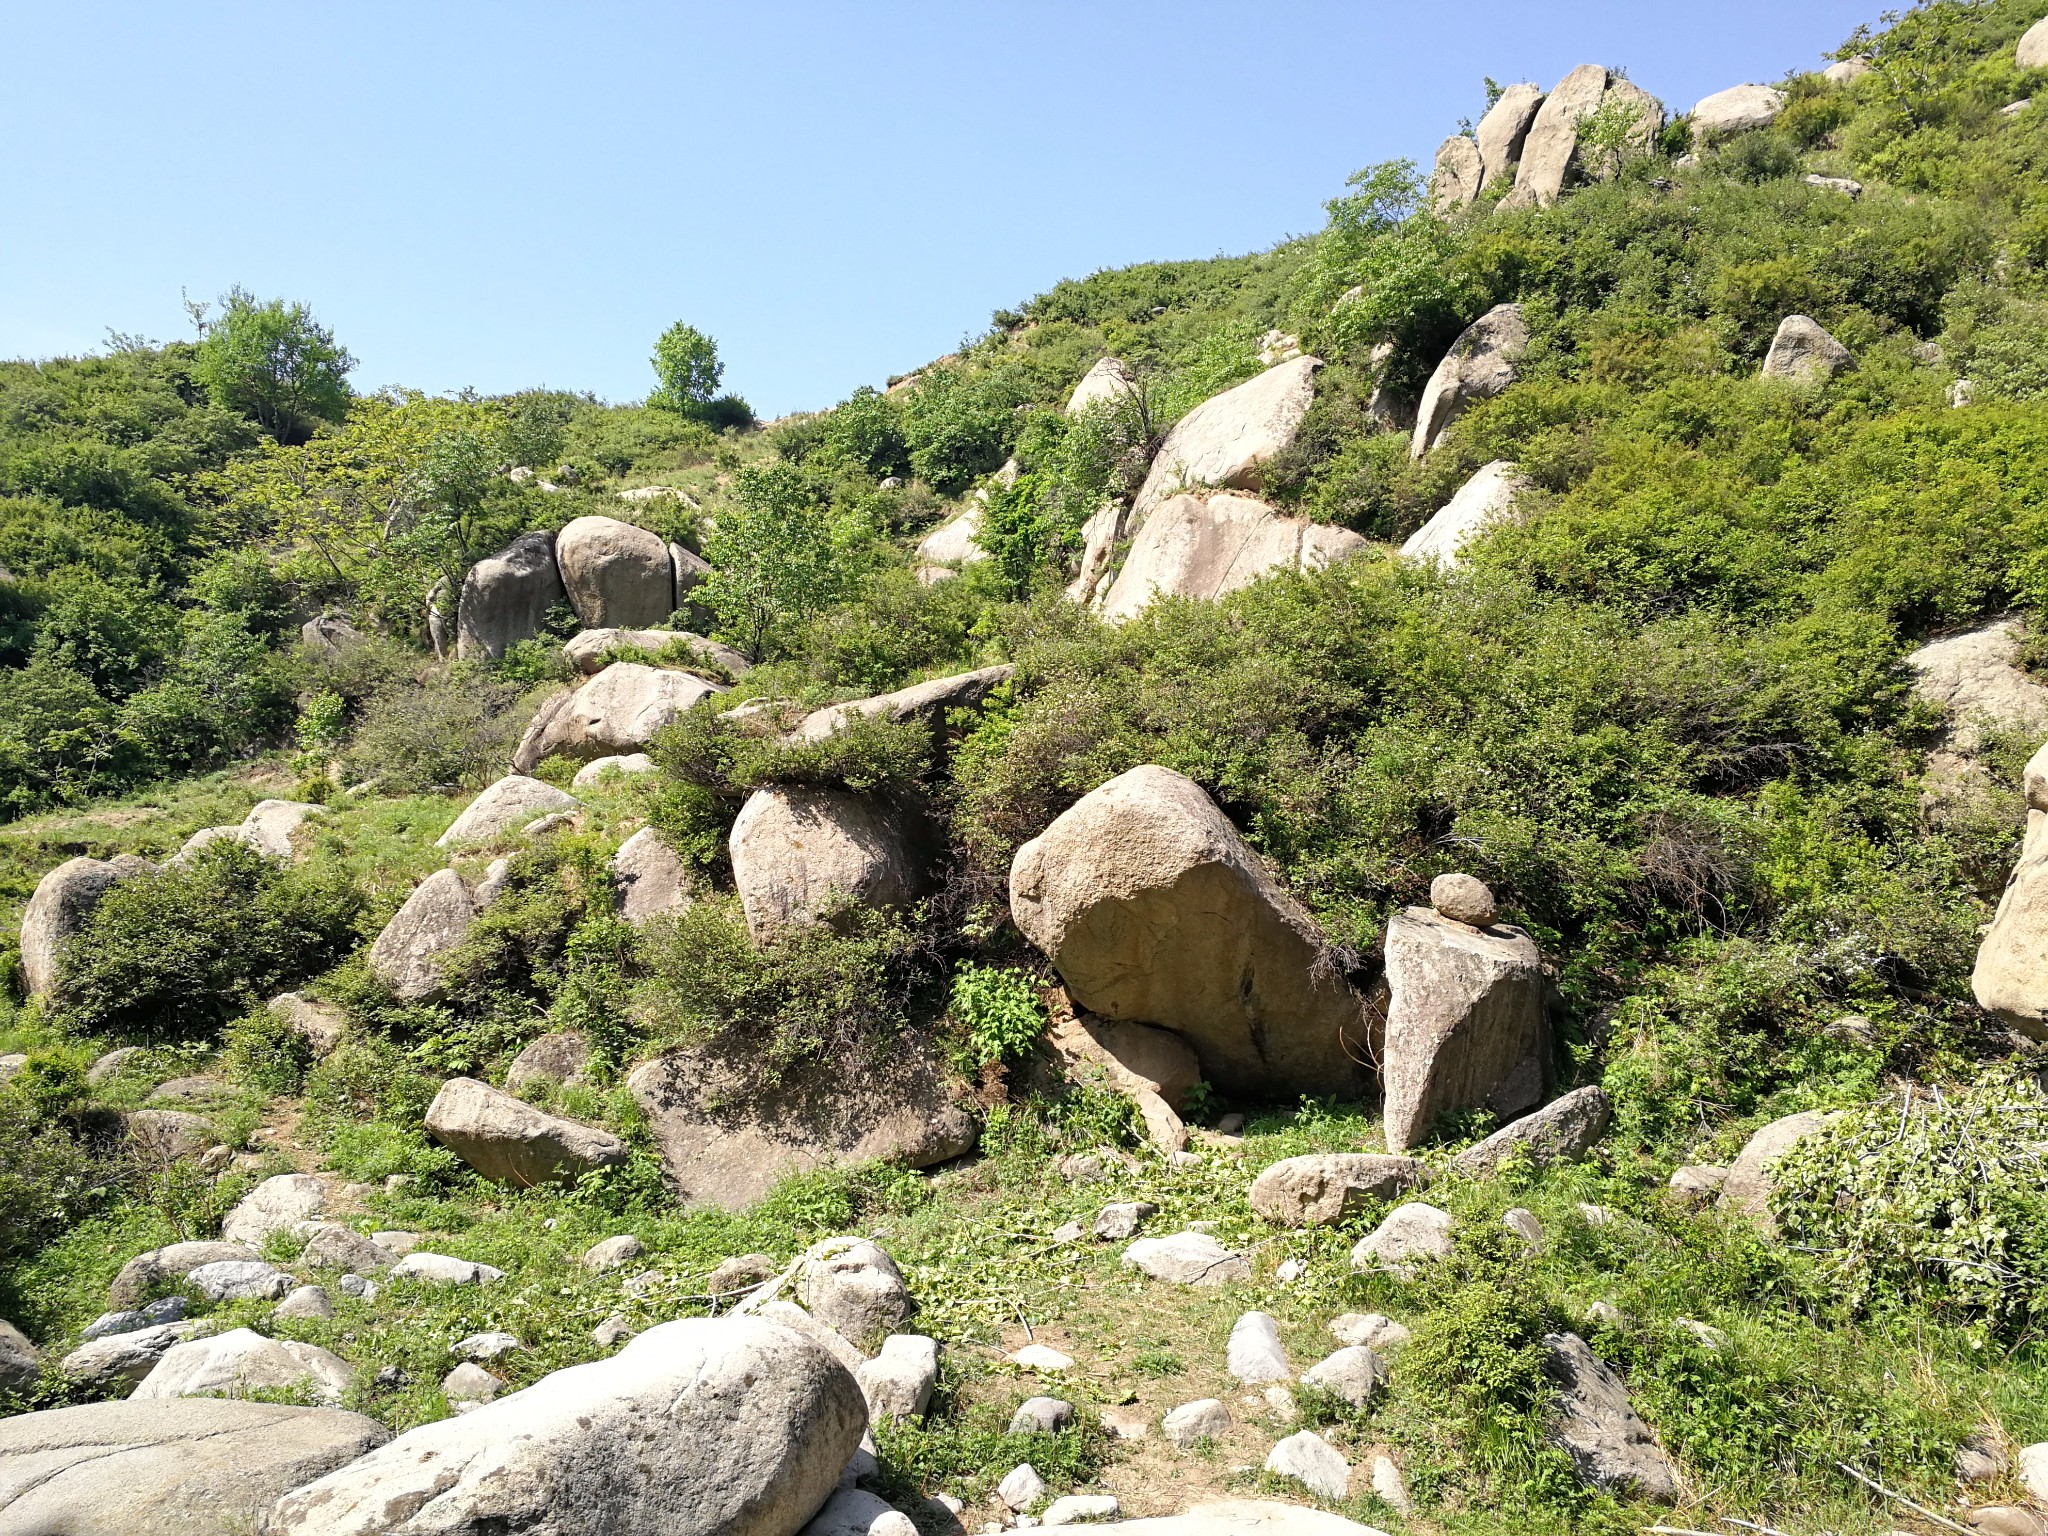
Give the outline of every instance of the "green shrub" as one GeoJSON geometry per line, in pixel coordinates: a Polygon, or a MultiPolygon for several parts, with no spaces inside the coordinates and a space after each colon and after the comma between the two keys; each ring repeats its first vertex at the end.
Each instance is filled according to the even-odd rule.
{"type": "Polygon", "coordinates": [[[357,783],[374,779],[386,793],[401,794],[482,784],[499,775],[527,722],[520,687],[510,681],[496,681],[473,666],[458,663],[419,682],[405,677],[380,686],[366,699],[342,757],[345,773],[357,783]]]}
{"type": "Polygon", "coordinates": [[[222,1033],[222,1065],[233,1080],[269,1096],[298,1093],[314,1058],[310,1042],[276,1010],[261,1006],[229,1024],[222,1033]]]}
{"type": "MultiPolygon", "coordinates": [[[[103,1203],[112,1193],[115,1171],[92,1152],[72,1128],[52,1114],[50,1098],[25,1069],[0,1088],[0,1264],[13,1265],[103,1203]]],[[[62,1097],[66,1100],[76,1097],[76,1084],[62,1097]]]]}
{"type": "Polygon", "coordinates": [[[1012,1063],[1025,1056],[1045,1031],[1046,1015],[1035,979],[1026,971],[965,964],[955,972],[949,1002],[954,1020],[965,1029],[969,1048],[978,1066],[1012,1063]]]}
{"type": "Polygon", "coordinates": [[[963,491],[977,477],[997,469],[1007,453],[1014,435],[1013,410],[1026,399],[1015,376],[1005,371],[971,371],[951,364],[927,368],[904,398],[901,429],[914,473],[949,496],[963,491]]]}

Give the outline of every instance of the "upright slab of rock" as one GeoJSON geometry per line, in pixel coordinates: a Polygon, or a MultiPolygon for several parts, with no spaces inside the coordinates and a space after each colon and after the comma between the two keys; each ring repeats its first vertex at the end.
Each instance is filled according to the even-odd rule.
{"type": "Polygon", "coordinates": [[[496,842],[541,816],[580,809],[581,802],[564,791],[541,780],[517,773],[499,778],[476,796],[437,840],[436,847],[453,848],[467,844],[496,842]]]}
{"type": "Polygon", "coordinates": [[[1800,382],[1822,382],[1854,366],[1854,358],[1848,349],[1811,318],[1803,315],[1790,315],[1780,322],[1761,369],[1761,377],[1800,382]]]}
{"type": "Polygon", "coordinates": [[[1226,494],[1205,497],[1189,494],[1176,496],[1156,507],[1140,528],[1123,565],[1101,606],[1103,619],[1113,622],[1133,617],[1162,595],[1212,599],[1247,586],[1275,570],[1315,570],[1364,550],[1367,541],[1352,531],[1288,517],[1252,498],[1226,494]]]}
{"type": "Polygon", "coordinates": [[[1084,523],[1081,533],[1083,548],[1075,576],[1065,590],[1069,600],[1085,606],[1094,603],[1109,573],[1117,543],[1124,537],[1128,510],[1121,501],[1111,500],[1103,504],[1084,523]]]}
{"type": "Polygon", "coordinates": [[[370,970],[403,1002],[422,1002],[438,996],[444,988],[439,961],[461,943],[476,915],[474,904],[458,873],[444,868],[426,877],[382,930],[367,956],[370,970]]]}
{"type": "Polygon", "coordinates": [[[369,1418],[332,1409],[196,1398],[134,1402],[116,1400],[0,1418],[0,1531],[71,1536],[201,1536],[212,1531],[261,1530],[272,1503],[290,1490],[347,1464],[387,1443],[391,1432],[369,1418]]]}
{"type": "Polygon", "coordinates": [[[838,904],[849,900],[862,908],[907,906],[926,890],[927,877],[919,838],[908,813],[877,798],[839,789],[770,785],[751,794],[731,828],[729,846],[734,879],[752,934],[762,940],[791,925],[822,920],[838,904]]]}
{"type": "Polygon", "coordinates": [[[1461,565],[1464,550],[1494,526],[1515,520],[1517,501],[1531,484],[1511,461],[1495,460],[1482,467],[1465,483],[1449,502],[1403,543],[1400,553],[1403,560],[1428,561],[1447,571],[1461,565]]]}
{"type": "Polygon", "coordinates": [[[1475,137],[1482,164],[1481,192],[1490,189],[1521,159],[1526,139],[1544,101],[1545,94],[1540,87],[1526,82],[1507,86],[1478,124],[1475,137]]]}
{"type": "Polygon", "coordinates": [[[426,1131],[486,1178],[523,1188],[570,1180],[589,1171],[625,1162],[629,1153],[625,1143],[607,1131],[546,1113],[475,1079],[459,1078],[443,1084],[425,1115],[426,1131]]]}
{"type": "Polygon", "coordinates": [[[1184,416],[1167,435],[1133,504],[1132,522],[1141,524],[1151,511],[1172,497],[1191,489],[1257,490],[1263,482],[1265,466],[1293,440],[1314,398],[1314,372],[1323,365],[1316,357],[1303,357],[1274,366],[1252,379],[1207,400],[1184,416]]]}
{"type": "Polygon", "coordinates": [[[1577,1334],[1557,1333],[1545,1336],[1546,1370],[1560,1390],[1551,1419],[1551,1437],[1571,1458],[1582,1482],[1603,1492],[1667,1503],[1677,1498],[1677,1484],[1672,1465],[1633,1406],[1621,1381],[1577,1334]]]}
{"type": "Polygon", "coordinates": [[[601,516],[585,516],[572,520],[556,535],[554,551],[562,586],[582,625],[592,628],[630,628],[659,624],[675,608],[675,573],[667,543],[658,535],[620,520],[601,516]]]}
{"type": "Polygon", "coordinates": [[[1484,179],[1484,164],[1481,151],[1472,136],[1457,134],[1445,140],[1436,153],[1430,185],[1433,206],[1440,217],[1448,215],[1472,203],[1479,196],[1484,179]]]}
{"type": "Polygon", "coordinates": [[[1478,930],[1421,908],[1409,908],[1390,919],[1385,945],[1389,1000],[1382,1058],[1387,1146],[1398,1153],[1425,1139],[1439,1114],[1485,1106],[1506,1117],[1540,1102],[1544,1084],[1543,978],[1537,946],[1523,931],[1504,925],[1478,930]]]}
{"type": "Polygon", "coordinates": [[[1411,446],[1411,458],[1420,459],[1472,402],[1497,396],[1512,383],[1529,340],[1527,323],[1518,304],[1502,304],[1487,312],[1462,333],[1433,372],[1418,408],[1411,446]]]}
{"type": "Polygon", "coordinates": [[[1741,132],[1768,126],[1785,108],[1785,96],[1773,88],[1747,82],[1712,94],[1698,102],[1690,115],[1695,143],[1701,146],[1741,132]]]}
{"type": "Polygon", "coordinates": [[[644,827],[625,841],[611,860],[610,873],[620,914],[630,926],[640,927],[657,917],[686,911],[693,904],[697,878],[689,865],[650,827],[644,827]]]}
{"type": "Polygon", "coordinates": [[[675,1320],[641,1333],[607,1360],[560,1370],[459,1417],[425,1425],[279,1500],[271,1516],[271,1536],[428,1536],[432,1533],[500,1531],[567,1532],[590,1530],[590,1511],[604,1511],[606,1530],[679,1536],[784,1536],[802,1526],[829,1495],[860,1441],[868,1413],[853,1377],[825,1349],[787,1328],[749,1318],[675,1320]]]}
{"type": "Polygon", "coordinates": [[[2044,745],[2028,762],[2024,775],[2028,822],[2021,853],[1978,952],[1972,978],[1973,993],[1980,1005],[2034,1040],[2048,1040],[2048,745],[2044,745]]]}
{"type": "Polygon", "coordinates": [[[529,774],[548,758],[559,755],[585,761],[608,754],[628,753],[644,749],[661,729],[703,699],[723,690],[723,686],[692,674],[633,663],[614,663],[581,685],[541,704],[513,754],[511,766],[515,774],[529,774]]]}
{"type": "Polygon", "coordinates": [[[1515,188],[1502,205],[1507,207],[1552,206],[1578,164],[1580,123],[1600,109],[1610,80],[1605,67],[1587,64],[1573,69],[1544,99],[1525,135],[1515,188]]]}
{"type": "Polygon", "coordinates": [[[807,714],[789,734],[792,742],[815,742],[825,740],[858,719],[881,717],[900,724],[918,720],[940,726],[949,710],[977,708],[993,690],[1014,676],[1015,667],[1009,664],[1001,664],[928,680],[889,693],[824,707],[807,714]]]}
{"type": "Polygon", "coordinates": [[[515,538],[506,548],[472,566],[462,581],[456,616],[456,653],[459,658],[500,657],[510,645],[542,633],[550,610],[568,600],[556,563],[554,534],[533,531],[515,538]]]}
{"type": "Polygon", "coordinates": [[[1109,1019],[1155,1024],[1174,1031],[1193,1045],[1208,1079],[1227,1092],[1290,1098],[1305,1093],[1346,1094],[1362,1084],[1366,1045],[1362,1005],[1341,976],[1328,947],[1306,912],[1280,887],[1201,788],[1172,770],[1147,764],[1111,780],[1084,797],[1017,853],[1010,875],[1011,910],[1020,930],[1055,962],[1077,1006],[1109,1019]]]}
{"type": "Polygon", "coordinates": [[[1106,356],[1097,360],[1077,384],[1064,408],[1067,416],[1078,416],[1091,407],[1102,405],[1117,405],[1134,397],[1137,388],[1136,381],[1128,366],[1117,358],[1106,356]]]}
{"type": "Polygon", "coordinates": [[[24,977],[31,995],[51,994],[57,989],[62,949],[84,929],[105,894],[123,879],[154,871],[156,867],[139,858],[125,855],[107,862],[83,857],[71,859],[48,872],[41,878],[24,912],[19,939],[24,977]]]}

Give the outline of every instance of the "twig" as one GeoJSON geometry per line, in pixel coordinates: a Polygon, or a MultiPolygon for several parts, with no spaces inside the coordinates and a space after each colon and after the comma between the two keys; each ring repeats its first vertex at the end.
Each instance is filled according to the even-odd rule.
{"type": "Polygon", "coordinates": [[[1786,1534],[1769,1526],[1750,1522],[1730,1517],[1717,1517],[1720,1523],[1729,1524],[1761,1533],[1761,1536],[1786,1536],[1786,1534]]]}
{"type": "Polygon", "coordinates": [[[1011,1301],[1016,1314],[1026,1333],[1028,1343],[1035,1343],[1035,1335],[1019,1300],[1012,1296],[1011,1301]]]}
{"type": "Polygon", "coordinates": [[[1707,1533],[1685,1528],[1656,1525],[1638,1528],[1651,1536],[1716,1536],[1716,1533],[1707,1533]]]}
{"type": "Polygon", "coordinates": [[[1976,1536],[1975,1532],[1927,1509],[1904,1495],[1891,1490],[1844,1462],[1836,1462],[1838,1468],[1880,1495],[1892,1499],[1950,1531],[1957,1532],[1961,1536],[1976,1536]]]}

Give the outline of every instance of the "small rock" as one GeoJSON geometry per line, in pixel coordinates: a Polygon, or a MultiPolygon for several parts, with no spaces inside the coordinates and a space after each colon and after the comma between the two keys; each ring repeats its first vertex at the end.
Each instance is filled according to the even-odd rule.
{"type": "Polygon", "coordinates": [[[1064,1526],[1117,1515],[1120,1511],[1120,1503],[1115,1497],[1104,1495],[1069,1495],[1056,1500],[1045,1510],[1041,1522],[1044,1527],[1064,1526]]]}
{"type": "Polygon", "coordinates": [[[1227,1136],[1242,1136],[1246,1123],[1246,1116],[1240,1112],[1230,1112],[1218,1118],[1215,1129],[1219,1134],[1227,1136]]]}
{"type": "Polygon", "coordinates": [[[1969,1510],[1965,1517],[1971,1526],[1992,1536],[2044,1536],[2048,1531],[2048,1523],[2032,1510],[2016,1505],[1992,1505],[1969,1510]]]}
{"type": "Polygon", "coordinates": [[[1276,1384],[1267,1386],[1259,1399],[1246,1398],[1246,1402],[1254,1406],[1260,1404],[1281,1423],[1293,1423],[1299,1416],[1299,1407],[1291,1389],[1286,1386],[1276,1384]]]}
{"type": "Polygon", "coordinates": [[[1853,199],[1860,198],[1864,189],[1861,183],[1849,178],[1824,176],[1817,174],[1809,174],[1804,177],[1805,184],[1821,189],[1836,192],[1853,199]]]}
{"type": "Polygon", "coordinates": [[[380,1230],[370,1234],[371,1240],[387,1252],[397,1257],[402,1257],[415,1251],[419,1247],[420,1237],[418,1233],[401,1230],[380,1230]]]}
{"type": "Polygon", "coordinates": [[[292,1287],[292,1277],[261,1260],[229,1260],[200,1265],[185,1276],[186,1283],[202,1295],[215,1302],[250,1299],[271,1300],[282,1298],[292,1287]]]}
{"type": "MultiPolygon", "coordinates": [[[[796,1536],[917,1536],[917,1527],[908,1517],[877,1496],[849,1484],[843,1484],[796,1536]]],[[[856,1453],[856,1461],[860,1460],[863,1453],[856,1453]]]]}
{"type": "Polygon", "coordinates": [[[197,1075],[177,1078],[159,1085],[147,1098],[151,1105],[205,1105],[215,1103],[228,1097],[232,1091],[227,1083],[220,1078],[206,1075],[197,1075]]]}
{"type": "Polygon", "coordinates": [[[752,1253],[724,1260],[710,1275],[706,1283],[707,1292],[715,1296],[732,1296],[773,1279],[781,1269],[767,1254],[752,1253]]]}
{"type": "MultiPolygon", "coordinates": [[[[2008,1469],[2007,1461],[1995,1448],[1981,1437],[1973,1436],[1959,1445],[1953,1457],[1956,1480],[1966,1484],[1989,1484],[2001,1478],[2008,1469]]],[[[1680,1319],[1680,1324],[1696,1330],[1705,1325],[1696,1325],[1685,1319],[1680,1319]]],[[[1720,1339],[1726,1343],[1725,1333],[1720,1339]]]]}
{"type": "Polygon", "coordinates": [[[1145,1220],[1158,1212],[1159,1206],[1149,1202],[1136,1201],[1112,1203],[1104,1206],[1098,1214],[1093,1227],[1094,1237],[1104,1241],[1127,1241],[1134,1237],[1145,1220]]]}
{"type": "Polygon", "coordinates": [[[1351,1346],[1334,1352],[1301,1376],[1303,1382],[1338,1395],[1354,1408],[1364,1408],[1387,1375],[1386,1366],[1371,1349],[1361,1346],[1351,1346]]]}
{"type": "Polygon", "coordinates": [[[1291,1157],[1264,1168],[1249,1190],[1249,1204],[1268,1220],[1294,1226],[1326,1226],[1355,1216],[1376,1203],[1427,1188],[1434,1179],[1427,1167],[1413,1158],[1372,1154],[1332,1153],[1291,1157]]]}
{"type": "Polygon", "coordinates": [[[334,1317],[334,1308],[324,1287],[317,1285],[304,1285],[292,1289],[279,1304],[272,1314],[277,1318],[306,1319],[326,1319],[334,1317]]]}
{"type": "Polygon", "coordinates": [[[1075,1362],[1071,1357],[1044,1345],[1032,1343],[1018,1350],[1009,1357],[1012,1363],[1023,1369],[1046,1372],[1060,1372],[1071,1368],[1075,1362]]]}
{"type": "Polygon", "coordinates": [[[1162,1431],[1168,1442],[1181,1449],[1191,1449],[1202,1440],[1219,1438],[1229,1431],[1232,1421],[1228,1410],[1222,1402],[1213,1398],[1204,1398],[1181,1405],[1168,1412],[1162,1419],[1162,1431]]]}
{"type": "Polygon", "coordinates": [[[1251,1279],[1251,1265],[1247,1258],[1224,1247],[1208,1234],[1189,1230],[1163,1238],[1141,1238],[1125,1249],[1120,1262],[1137,1268],[1153,1278],[1181,1285],[1218,1286],[1251,1279]]]}
{"type": "Polygon", "coordinates": [[[130,1046],[117,1048],[107,1052],[95,1060],[87,1070],[86,1079],[90,1085],[99,1086],[111,1081],[142,1053],[142,1048],[130,1046]]]}
{"type": "Polygon", "coordinates": [[[998,1499],[1012,1511],[1023,1512],[1044,1498],[1046,1489],[1043,1479],[1028,1462],[1018,1466],[1003,1477],[996,1490],[998,1499]]]}
{"type": "Polygon", "coordinates": [[[600,1347],[612,1348],[634,1336],[634,1331],[623,1314],[615,1313],[605,1319],[592,1330],[592,1338],[600,1347]]]}
{"type": "Polygon", "coordinates": [[[274,1232],[290,1229],[300,1222],[318,1217],[326,1204],[327,1185],[311,1175],[289,1174],[271,1177],[256,1185],[229,1213],[222,1225],[223,1241],[258,1245],[274,1232]]]}
{"type": "Polygon", "coordinates": [[[441,1391],[451,1404],[466,1403],[478,1404],[491,1402],[505,1383],[493,1373],[472,1362],[465,1362],[452,1369],[441,1381],[441,1391]]]}
{"type": "Polygon", "coordinates": [[[414,1252],[401,1259],[390,1271],[392,1279],[411,1279],[434,1285],[484,1285],[504,1278],[504,1271],[489,1265],[428,1252],[414,1252]]]}
{"type": "Polygon", "coordinates": [[[1050,1237],[1054,1243],[1064,1246],[1080,1242],[1086,1234],[1086,1230],[1079,1221],[1072,1221],[1064,1224],[1054,1230],[1050,1237]]]}
{"type": "Polygon", "coordinates": [[[1731,1342],[1729,1334],[1700,1320],[1684,1317],[1675,1318],[1676,1325],[1689,1333],[1709,1349],[1718,1350],[1726,1348],[1731,1342]]]}
{"type": "Polygon", "coordinates": [[[2031,109],[2031,98],[2022,98],[2007,104],[1999,109],[1999,114],[2003,116],[2014,116],[2031,109]]]}
{"type": "Polygon", "coordinates": [[[1592,1085],[1572,1091],[1503,1127],[1452,1160],[1452,1170],[1468,1178],[1490,1175],[1509,1156],[1540,1169],[1556,1163],[1576,1160],[1589,1152],[1605,1132],[1611,1120],[1611,1103],[1602,1087],[1592,1085]]]}
{"type": "Polygon", "coordinates": [[[1604,1207],[1590,1202],[1579,1202],[1576,1208],[1582,1220],[1589,1226],[1598,1228],[1611,1225],[1615,1219],[1612,1213],[1604,1207]]]}
{"type": "Polygon", "coordinates": [[[1502,1226],[1518,1235],[1533,1250],[1540,1251],[1543,1246],[1543,1230],[1539,1220],[1534,1213],[1525,1208],[1509,1209],[1502,1218],[1502,1226]]]}
{"type": "Polygon", "coordinates": [[[1403,1516],[1413,1514],[1414,1505],[1398,1466],[1390,1457],[1380,1454],[1373,1457],[1370,1470],[1371,1485],[1375,1495],[1403,1516]]]}
{"type": "Polygon", "coordinates": [[[1149,1438],[1151,1423],[1148,1411],[1134,1404],[1101,1408],[1098,1417],[1103,1427],[1113,1437],[1120,1440],[1140,1441],[1149,1438]]]}
{"type": "Polygon", "coordinates": [[[133,1399],[244,1395],[255,1389],[309,1389],[324,1402],[337,1403],[354,1378],[346,1363],[330,1352],[309,1344],[268,1338],[244,1327],[213,1337],[193,1337],[170,1347],[131,1394],[133,1399]]]}
{"type": "Polygon", "coordinates": [[[1352,1249],[1352,1266],[1361,1273],[1380,1268],[1402,1279],[1412,1279],[1421,1260],[1447,1258],[1452,1250],[1453,1217],[1447,1212],[1417,1201],[1398,1207],[1352,1249]]]}
{"type": "Polygon", "coordinates": [[[217,1144],[204,1151],[197,1160],[197,1166],[201,1172],[210,1175],[217,1175],[227,1169],[233,1158],[233,1149],[224,1144],[217,1144]]]}
{"type": "Polygon", "coordinates": [[[366,1300],[374,1299],[377,1289],[375,1285],[362,1275],[353,1273],[345,1273],[336,1280],[336,1288],[345,1295],[354,1298],[366,1300]]]}
{"type": "Polygon", "coordinates": [[[1344,1314],[1328,1323],[1329,1332],[1344,1346],[1369,1348],[1382,1355],[1394,1352],[1411,1340],[1411,1331],[1383,1314],[1344,1314]]]}
{"type": "Polygon", "coordinates": [[[1593,1302],[1586,1308],[1585,1317],[1589,1324],[1615,1329],[1623,1327],[1625,1323],[1624,1315],[1616,1306],[1606,1301],[1602,1300],[1593,1302]]]}
{"type": "Polygon", "coordinates": [[[1065,1182],[1078,1185],[1100,1182],[1106,1175],[1101,1158],[1092,1154],[1074,1154],[1062,1159],[1057,1166],[1058,1175],[1065,1182]]]}
{"type": "Polygon", "coordinates": [[[1948,405],[1953,409],[1963,409],[1975,403],[1976,383],[1970,378],[1960,378],[1950,383],[1946,395],[1948,405]]]}
{"type": "Polygon", "coordinates": [[[345,1270],[358,1273],[389,1268],[400,1256],[375,1241],[337,1223],[323,1223],[313,1234],[298,1261],[308,1267],[345,1270]]]}
{"type": "Polygon", "coordinates": [[[882,1248],[870,1241],[843,1238],[826,1240],[808,1250],[797,1277],[797,1300],[825,1325],[858,1346],[869,1347],[873,1341],[890,1332],[909,1317],[915,1308],[898,1266],[882,1248]]]}
{"type": "Polygon", "coordinates": [[[1280,1339],[1277,1320],[1266,1312],[1248,1312],[1238,1319],[1230,1335],[1227,1352],[1228,1369],[1236,1379],[1250,1385],[1289,1380],[1293,1374],[1280,1339]]]}
{"type": "Polygon", "coordinates": [[[1497,914],[1495,899],[1489,887],[1474,876],[1462,873],[1450,873],[1435,877],[1430,888],[1430,905],[1442,917],[1474,927],[1484,928],[1492,925],[1497,914]]]}
{"type": "Polygon", "coordinates": [[[1009,1426],[1008,1434],[1036,1433],[1055,1434],[1070,1426],[1074,1418],[1074,1406],[1065,1400],[1043,1396],[1037,1396],[1026,1400],[1015,1412],[1009,1426]]]}
{"type": "Polygon", "coordinates": [[[11,1323],[0,1318],[0,1393],[25,1393],[36,1381],[41,1369],[41,1355],[30,1340],[11,1323]]]}
{"type": "Polygon", "coordinates": [[[1806,382],[1825,380],[1854,365],[1854,357],[1847,348],[1811,318],[1803,315],[1791,315],[1781,321],[1761,370],[1761,377],[1806,382]]]}
{"type": "Polygon", "coordinates": [[[1276,1267],[1275,1276],[1276,1282],[1283,1285],[1291,1284],[1303,1276],[1309,1268],[1308,1260],[1300,1257],[1291,1257],[1276,1267]]]}
{"type": "Polygon", "coordinates": [[[521,1341],[513,1334],[499,1329],[470,1335],[451,1345],[451,1352],[465,1360],[477,1362],[490,1362],[521,1348],[521,1341]]]}
{"type": "Polygon", "coordinates": [[[1303,1430],[1282,1440],[1275,1446],[1264,1464],[1264,1470],[1275,1475],[1296,1479],[1318,1496],[1334,1501],[1347,1498],[1350,1468],[1343,1455],[1312,1431],[1303,1430]]]}
{"type": "Polygon", "coordinates": [[[1668,1183],[1669,1196],[1677,1203],[1692,1208],[1704,1206],[1717,1198],[1728,1176],[1729,1169],[1715,1166],[1696,1165],[1683,1167],[1674,1171],[1668,1183]]]}
{"type": "Polygon", "coordinates": [[[622,1234],[599,1241],[584,1252],[580,1262],[586,1269],[597,1271],[611,1270],[643,1255],[646,1249],[640,1239],[630,1234],[622,1234]]]}
{"type": "Polygon", "coordinates": [[[2038,1442],[2022,1448],[2017,1454],[2017,1465],[2020,1478],[2030,1494],[2038,1500],[2048,1501],[2048,1442],[2038,1442]]]}
{"type": "Polygon", "coordinates": [[[929,1337],[917,1335],[893,1335],[887,1338],[876,1356],[862,1365],[855,1373],[873,1419],[921,1417],[925,1413],[938,1376],[938,1344],[929,1337]]]}
{"type": "Polygon", "coordinates": [[[1670,1503],[1677,1495],[1676,1479],[1670,1464],[1649,1429],[1636,1412],[1620,1379],[1577,1335],[1553,1333],[1543,1339],[1549,1358],[1546,1369],[1561,1390],[1552,1410],[1551,1436],[1570,1456],[1582,1482],[1595,1489],[1670,1503]]]}

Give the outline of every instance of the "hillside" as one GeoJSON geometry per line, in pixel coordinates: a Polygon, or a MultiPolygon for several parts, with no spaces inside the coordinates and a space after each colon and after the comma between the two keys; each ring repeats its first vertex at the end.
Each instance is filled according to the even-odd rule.
{"type": "Polygon", "coordinates": [[[822,411],[757,423],[687,325],[661,338],[649,400],[352,394],[347,354],[305,309],[231,293],[186,344],[117,337],[98,355],[0,367],[0,1530],[671,1531],[883,1536],[1176,1515],[1141,1532],[1899,1531],[2048,1536],[2048,865],[2048,21],[2043,0],[1935,0],[1847,38],[1830,67],[1681,104],[1605,65],[1489,91],[1430,167],[1369,165],[1333,194],[1322,231],[1253,255],[1098,271],[1003,310],[971,345],[822,411]]]}

